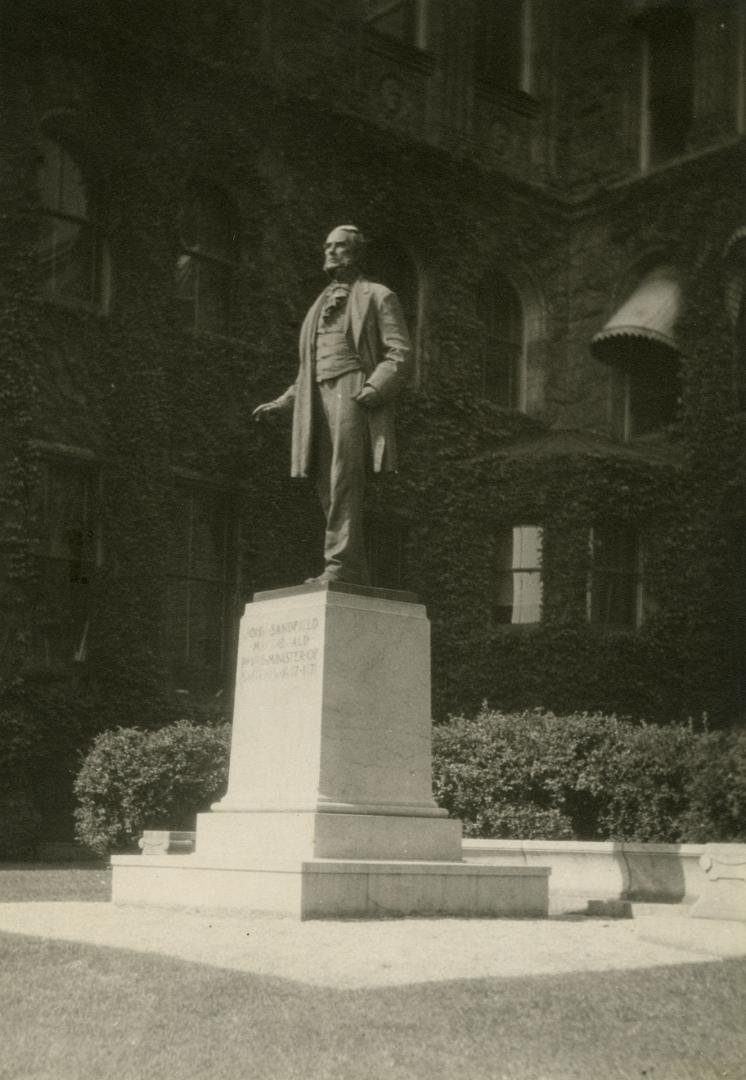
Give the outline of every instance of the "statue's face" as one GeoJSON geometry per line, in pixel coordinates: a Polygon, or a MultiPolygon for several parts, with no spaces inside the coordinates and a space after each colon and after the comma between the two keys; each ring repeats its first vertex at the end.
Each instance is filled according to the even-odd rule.
{"type": "Polygon", "coordinates": [[[324,245],[324,270],[331,272],[338,269],[348,269],[356,266],[358,262],[358,251],[356,241],[350,233],[340,228],[336,228],[328,236],[324,245]]]}

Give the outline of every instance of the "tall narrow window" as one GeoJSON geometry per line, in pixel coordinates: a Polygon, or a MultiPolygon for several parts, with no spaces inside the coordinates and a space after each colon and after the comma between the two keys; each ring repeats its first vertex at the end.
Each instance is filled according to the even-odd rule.
{"type": "Polygon", "coordinates": [[[522,399],[522,375],[524,348],[524,322],[521,301],[516,291],[508,281],[496,274],[487,274],[480,285],[477,296],[477,308],[481,329],[478,351],[482,394],[495,403],[506,408],[520,408],[522,399]]]}
{"type": "Polygon", "coordinates": [[[417,363],[420,317],[420,282],[417,268],[414,261],[405,248],[393,240],[384,239],[371,241],[366,257],[365,265],[366,273],[371,279],[385,285],[396,294],[401,304],[410,338],[414,357],[417,363]]]}
{"type": "Polygon", "coordinates": [[[642,162],[643,168],[665,162],[686,152],[693,119],[694,85],[694,25],[692,13],[679,6],[668,6],[650,13],[647,18],[643,49],[642,95],[643,111],[643,133],[642,162]]]}
{"type": "Polygon", "coordinates": [[[542,581],[541,568],[542,546],[542,530],[534,525],[519,525],[498,530],[494,537],[493,560],[493,599],[492,608],[493,622],[497,624],[518,624],[537,623],[541,620],[542,600],[542,581]]]}
{"type": "Polygon", "coordinates": [[[35,507],[39,541],[38,572],[39,593],[32,620],[32,647],[36,661],[45,665],[85,660],[87,655],[92,586],[97,559],[96,475],[90,466],[78,462],[50,462],[42,463],[41,480],[35,507]]]}
{"type": "Polygon", "coordinates": [[[661,354],[661,350],[641,343],[636,350],[634,358],[624,370],[625,396],[624,436],[631,439],[651,433],[670,425],[676,420],[680,392],[679,363],[667,353],[661,354]]]}
{"type": "Polygon", "coordinates": [[[477,0],[477,12],[475,50],[475,76],[478,84],[485,88],[492,87],[510,91],[528,90],[528,29],[529,9],[527,0],[477,0]]]}
{"type": "Polygon", "coordinates": [[[176,274],[176,286],[185,328],[225,333],[229,332],[235,279],[238,267],[240,247],[237,215],[234,206],[225,194],[213,184],[195,184],[189,191],[183,209],[181,228],[182,249],[177,261],[176,274]]]}
{"type": "Polygon", "coordinates": [[[99,217],[99,185],[90,175],[86,176],[80,165],[60,143],[45,137],[40,140],[37,176],[41,213],[39,252],[43,292],[52,298],[102,307],[105,303],[108,284],[108,253],[101,233],[99,217]]]}
{"type": "Polygon", "coordinates": [[[170,542],[170,565],[165,632],[166,646],[174,676],[182,688],[213,693],[220,689],[225,676],[233,597],[236,585],[236,562],[234,530],[228,497],[221,492],[185,488],[176,492],[172,502],[172,518],[170,542]]]}
{"type": "Polygon", "coordinates": [[[625,628],[635,628],[640,624],[642,617],[642,584],[640,548],[636,529],[622,523],[594,526],[591,535],[591,576],[589,598],[589,617],[593,624],[610,627],[625,628]]]}

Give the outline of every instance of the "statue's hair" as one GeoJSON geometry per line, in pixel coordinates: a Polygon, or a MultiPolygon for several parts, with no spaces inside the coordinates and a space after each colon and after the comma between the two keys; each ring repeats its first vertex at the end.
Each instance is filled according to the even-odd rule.
{"type": "Polygon", "coordinates": [[[355,247],[362,253],[369,242],[356,225],[342,225],[335,227],[350,234],[355,243],[355,247]]]}

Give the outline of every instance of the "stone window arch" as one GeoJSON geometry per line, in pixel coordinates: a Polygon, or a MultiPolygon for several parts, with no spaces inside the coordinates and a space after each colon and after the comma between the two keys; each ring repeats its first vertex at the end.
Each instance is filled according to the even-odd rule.
{"type": "Polygon", "coordinates": [[[103,309],[108,306],[110,269],[108,247],[101,225],[101,181],[96,170],[72,144],[45,133],[39,138],[36,175],[39,204],[40,232],[38,245],[41,292],[47,297],[58,301],[103,309]]]}

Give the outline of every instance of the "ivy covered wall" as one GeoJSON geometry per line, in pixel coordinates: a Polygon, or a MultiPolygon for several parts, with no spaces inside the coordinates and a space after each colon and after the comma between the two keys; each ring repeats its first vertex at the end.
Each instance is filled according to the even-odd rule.
{"type": "MultiPolygon", "coordinates": [[[[242,35],[182,19],[176,39],[167,4],[132,21],[117,4],[71,4],[63,16],[33,2],[5,33],[0,204],[2,214],[0,339],[2,628],[4,762],[31,808],[41,806],[51,835],[63,784],[43,789],[52,758],[64,774],[94,730],[118,724],[159,725],[192,707],[172,669],[164,634],[176,486],[188,483],[227,493],[235,523],[237,573],[231,585],[231,625],[254,591],[296,583],[319,569],[321,518],[311,486],[288,479],[288,429],[253,424],[250,411],[293,381],[299,321],[321,286],[320,245],[329,227],[348,220],[409,250],[421,274],[418,371],[399,408],[401,473],[370,485],[370,520],[399,525],[406,569],[402,585],[421,594],[433,622],[434,716],[479,706],[604,710],[658,720],[708,714],[715,723],[737,723],[741,671],[736,628],[743,625],[733,534],[742,515],[744,420],[733,398],[733,329],[723,308],[723,248],[746,212],[733,182],[745,165],[743,140],[644,178],[608,181],[592,171],[594,87],[601,64],[594,40],[610,55],[617,39],[597,2],[587,2],[581,19],[559,21],[560,56],[573,54],[557,97],[572,113],[557,121],[558,172],[541,185],[480,163],[479,154],[399,130],[332,102],[334,64],[355,83],[350,40],[355,4],[326,23],[305,3],[283,37],[268,5],[224,5],[241,16],[242,35]],[[682,402],[678,422],[654,440],[633,447],[613,440],[610,370],[589,354],[589,341],[613,312],[621,280],[650,251],[663,252],[684,274],[682,402]],[[98,554],[87,584],[90,615],[84,661],[49,665],[33,652],[34,620],[44,605],[37,500],[33,497],[49,459],[82,462],[95,472],[98,554]],[[66,141],[101,181],[101,223],[111,262],[110,294],[103,311],[39,297],[37,160],[40,133],[66,141]],[[185,329],[174,287],[185,193],[195,176],[220,184],[238,207],[241,252],[228,334],[185,329]],[[479,382],[477,283],[497,265],[533,303],[526,412],[508,411],[483,399],[479,382]],[[607,519],[634,524],[646,542],[645,582],[656,603],[639,630],[609,631],[588,623],[589,529],[607,519]],[[543,527],[543,616],[538,625],[500,626],[491,621],[494,530],[526,522],[543,527]],[[279,33],[268,61],[266,34],[279,33]],[[581,111],[588,123],[570,134],[581,111]]],[[[230,703],[230,661],[225,666],[220,708],[230,703]]]]}

